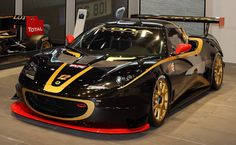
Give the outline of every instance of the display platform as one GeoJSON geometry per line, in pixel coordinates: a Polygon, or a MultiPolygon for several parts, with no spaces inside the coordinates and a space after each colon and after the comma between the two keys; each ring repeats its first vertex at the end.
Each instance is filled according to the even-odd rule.
{"type": "Polygon", "coordinates": [[[27,106],[20,102],[16,102],[11,105],[11,110],[15,113],[19,115],[27,118],[45,123],[54,125],[71,129],[82,131],[97,133],[106,134],[126,134],[137,133],[145,131],[149,129],[150,127],[150,125],[148,123],[142,126],[135,128],[113,128],[109,129],[105,128],[93,128],[78,126],[54,121],[55,120],[50,120],[44,117],[42,117],[32,112],[27,106]]]}

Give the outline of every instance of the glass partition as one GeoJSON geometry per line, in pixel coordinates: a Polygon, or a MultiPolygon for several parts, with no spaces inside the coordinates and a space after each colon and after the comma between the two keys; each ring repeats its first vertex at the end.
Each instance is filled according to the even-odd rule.
{"type": "MultiPolygon", "coordinates": [[[[205,16],[205,0],[160,0],[141,0],[141,14],[145,14],[168,15],[174,15],[193,16],[205,16]]],[[[178,23],[181,25],[186,29],[189,34],[194,34],[198,35],[203,34],[204,30],[204,24],[188,23],[178,23]]]]}

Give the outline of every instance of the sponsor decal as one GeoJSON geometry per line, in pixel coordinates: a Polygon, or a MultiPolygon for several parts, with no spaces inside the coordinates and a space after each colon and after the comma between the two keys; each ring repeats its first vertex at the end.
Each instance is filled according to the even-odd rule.
{"type": "Polygon", "coordinates": [[[26,16],[18,15],[16,15],[12,18],[15,20],[25,20],[26,18],[26,16]]]}
{"type": "Polygon", "coordinates": [[[30,37],[34,35],[44,35],[44,20],[39,20],[37,16],[26,16],[26,33],[28,37],[30,37]]]}
{"type": "Polygon", "coordinates": [[[28,27],[28,32],[32,32],[30,33],[36,32],[43,31],[43,28],[41,27],[28,27]]]}
{"type": "Polygon", "coordinates": [[[79,68],[83,69],[87,66],[76,64],[72,64],[68,67],[79,68]]]}
{"type": "Polygon", "coordinates": [[[55,83],[56,85],[60,85],[62,83],[60,81],[56,81],[55,83]]]}
{"type": "Polygon", "coordinates": [[[174,62],[172,62],[168,64],[167,68],[167,72],[170,73],[175,71],[175,66],[174,62]]]}

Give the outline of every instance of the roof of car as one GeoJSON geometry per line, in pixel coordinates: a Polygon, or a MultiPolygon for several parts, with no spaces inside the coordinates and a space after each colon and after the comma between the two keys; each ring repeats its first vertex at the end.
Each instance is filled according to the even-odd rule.
{"type": "Polygon", "coordinates": [[[158,20],[148,19],[150,20],[144,19],[140,19],[133,18],[129,19],[125,19],[116,21],[107,22],[106,24],[108,25],[117,26],[122,26],[133,27],[131,26],[138,27],[148,27],[153,28],[158,27],[175,28],[179,28],[179,26],[172,22],[163,20],[158,20]]]}

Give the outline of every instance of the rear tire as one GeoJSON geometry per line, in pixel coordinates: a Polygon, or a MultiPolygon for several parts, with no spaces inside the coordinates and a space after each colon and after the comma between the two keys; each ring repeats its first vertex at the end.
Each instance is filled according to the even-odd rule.
{"type": "Polygon", "coordinates": [[[0,55],[8,54],[7,53],[8,48],[9,50],[9,44],[8,40],[4,40],[0,42],[0,55]]]}
{"type": "Polygon", "coordinates": [[[149,115],[149,121],[152,126],[157,127],[161,126],[163,123],[168,113],[170,106],[169,100],[170,96],[170,89],[168,81],[165,77],[166,76],[160,76],[156,82],[154,89],[152,98],[151,99],[151,107],[149,115]]]}
{"type": "Polygon", "coordinates": [[[221,54],[217,53],[215,57],[212,69],[213,69],[212,78],[212,83],[211,85],[212,89],[217,90],[219,90],[221,88],[223,80],[223,76],[224,72],[223,62],[221,54]]]}

